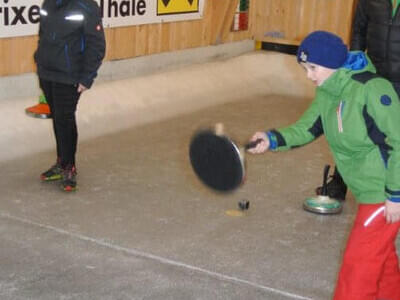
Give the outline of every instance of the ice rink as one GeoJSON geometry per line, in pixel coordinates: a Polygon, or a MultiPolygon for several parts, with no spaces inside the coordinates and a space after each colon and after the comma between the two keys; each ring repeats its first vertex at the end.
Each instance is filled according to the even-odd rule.
{"type": "Polygon", "coordinates": [[[34,104],[37,97],[1,101],[2,121],[0,167],[1,172],[0,189],[0,300],[51,299],[143,299],[160,300],[263,299],[274,300],[311,299],[326,300],[331,298],[343,249],[356,209],[355,198],[350,194],[340,215],[322,216],[306,212],[302,208],[303,200],[314,193],[314,188],[321,184],[323,167],[332,161],[325,139],[321,138],[309,145],[289,152],[247,156],[247,180],[238,190],[228,194],[217,194],[201,184],[191,169],[188,154],[189,139],[196,130],[222,122],[228,135],[243,145],[255,131],[288,125],[300,116],[312,99],[313,87],[307,81],[294,56],[262,51],[252,51],[235,57],[188,65],[125,79],[100,82],[82,96],[78,110],[79,141],[77,160],[79,190],[71,195],[61,192],[57,183],[41,183],[38,176],[55,161],[54,143],[50,121],[25,116],[24,109],[34,104]],[[233,217],[227,213],[236,209],[239,200],[249,200],[251,209],[233,217]]]}

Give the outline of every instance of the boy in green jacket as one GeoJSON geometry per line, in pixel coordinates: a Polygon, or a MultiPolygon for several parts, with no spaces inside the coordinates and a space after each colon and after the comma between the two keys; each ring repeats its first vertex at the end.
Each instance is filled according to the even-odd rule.
{"type": "Polygon", "coordinates": [[[390,82],[377,75],[374,67],[364,52],[349,52],[346,46],[338,36],[324,31],[315,31],[304,39],[298,49],[297,60],[305,70],[309,79],[317,85],[315,98],[310,106],[296,123],[285,128],[273,129],[263,132],[256,132],[250,140],[263,139],[256,147],[248,151],[252,153],[262,153],[268,150],[275,151],[282,151],[306,144],[324,134],[334,158],[336,165],[359,204],[355,221],[348,240],[333,300],[400,300],[400,274],[398,257],[396,253],[395,242],[400,226],[400,103],[397,95],[390,82]]]}

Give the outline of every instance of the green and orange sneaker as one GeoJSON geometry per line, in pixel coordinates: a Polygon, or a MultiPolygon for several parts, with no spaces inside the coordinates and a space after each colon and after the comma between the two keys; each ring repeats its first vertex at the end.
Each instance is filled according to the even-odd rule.
{"type": "Polygon", "coordinates": [[[40,177],[42,181],[53,181],[60,180],[62,179],[63,171],[61,164],[58,160],[51,168],[46,171],[42,173],[40,177]]]}
{"type": "Polygon", "coordinates": [[[67,166],[63,171],[62,178],[61,189],[67,192],[69,192],[76,191],[77,187],[77,183],[76,178],[77,174],[75,166],[71,165],[69,166],[67,166]]]}

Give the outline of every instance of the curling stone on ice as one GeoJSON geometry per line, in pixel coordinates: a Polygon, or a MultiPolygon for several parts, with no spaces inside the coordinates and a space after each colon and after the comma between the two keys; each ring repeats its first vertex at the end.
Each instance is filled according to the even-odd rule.
{"type": "Polygon", "coordinates": [[[330,165],[326,165],[324,169],[323,178],[323,182],[322,187],[321,194],[314,197],[310,197],[305,200],[303,204],[303,208],[307,211],[319,214],[339,214],[342,210],[342,204],[339,200],[332,198],[328,197],[327,185],[327,181],[330,165]]]}

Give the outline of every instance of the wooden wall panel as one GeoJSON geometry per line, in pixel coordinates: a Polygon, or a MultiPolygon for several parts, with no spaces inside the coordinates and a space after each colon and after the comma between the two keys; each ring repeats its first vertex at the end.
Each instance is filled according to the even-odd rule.
{"type": "Polygon", "coordinates": [[[256,40],[269,42],[289,44],[295,45],[300,43],[305,36],[312,31],[317,30],[325,30],[334,32],[342,37],[346,43],[349,41],[354,10],[354,0],[256,0],[253,32],[256,40]]]}
{"type": "Polygon", "coordinates": [[[37,45],[37,37],[35,36],[33,37],[26,37],[14,38],[0,39],[0,76],[10,74],[17,74],[27,72],[27,70],[33,70],[33,55],[37,45]]]}
{"type": "MultiPolygon", "coordinates": [[[[317,29],[323,29],[336,32],[348,42],[355,0],[250,0],[249,28],[247,31],[231,32],[231,25],[238,0],[205,0],[204,17],[199,20],[176,22],[113,28],[106,29],[106,39],[107,43],[106,60],[114,60],[125,59],[163,52],[167,52],[196,47],[200,47],[249,39],[271,42],[290,44],[297,44],[310,32],[317,29]]],[[[0,76],[18,74],[35,71],[33,56],[37,43],[37,35],[28,37],[0,39],[0,76]]]]}
{"type": "MultiPolygon", "coordinates": [[[[238,0],[206,0],[204,10],[204,17],[200,20],[186,21],[171,23],[165,23],[114,28],[106,29],[106,39],[107,43],[106,60],[124,59],[163,52],[179,50],[189,48],[206,46],[215,44],[218,36],[220,43],[243,40],[251,37],[250,31],[235,33],[230,33],[230,26],[226,25],[232,21],[233,15],[233,8],[237,3],[238,0]]],[[[33,54],[36,48],[37,42],[37,36],[28,36],[30,37],[0,39],[0,55],[1,59],[0,70],[0,76],[19,74],[27,72],[31,72],[35,70],[33,59],[33,54]]]]}

